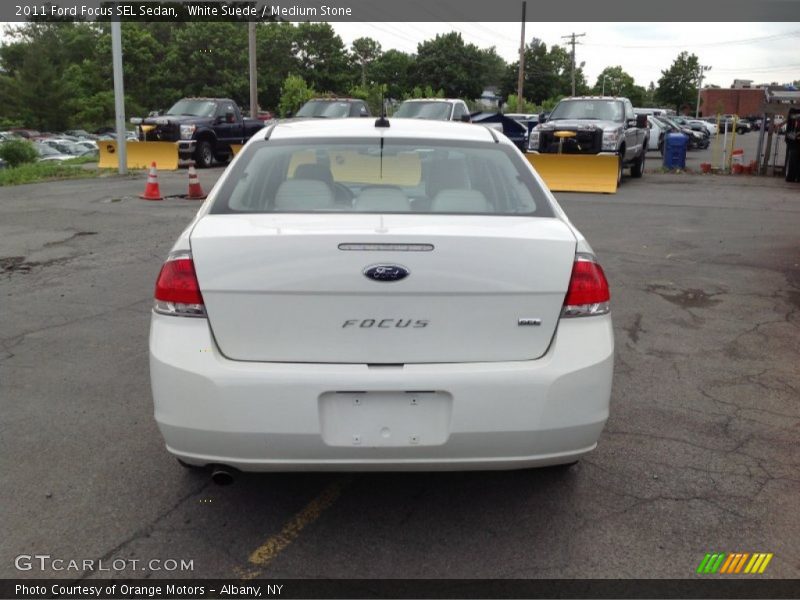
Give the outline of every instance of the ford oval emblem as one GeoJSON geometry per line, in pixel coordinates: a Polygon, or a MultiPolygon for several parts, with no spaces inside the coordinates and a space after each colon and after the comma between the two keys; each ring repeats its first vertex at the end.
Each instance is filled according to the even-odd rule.
{"type": "Polygon", "coordinates": [[[392,264],[377,264],[366,267],[363,272],[366,277],[376,281],[387,282],[399,281],[407,277],[411,273],[408,269],[400,265],[392,264]]]}

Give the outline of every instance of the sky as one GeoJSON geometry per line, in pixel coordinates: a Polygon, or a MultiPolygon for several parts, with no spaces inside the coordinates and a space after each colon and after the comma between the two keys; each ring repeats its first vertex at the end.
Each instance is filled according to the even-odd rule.
{"type": "MultiPolygon", "coordinates": [[[[712,67],[705,75],[704,85],[713,84],[728,88],[735,79],[752,79],[756,83],[789,83],[800,79],[800,23],[606,23],[552,22],[540,23],[528,21],[526,25],[526,43],[535,37],[549,44],[565,44],[564,35],[585,33],[576,47],[576,63],[585,62],[584,72],[590,85],[594,85],[598,75],[605,67],[619,65],[634,78],[636,83],[645,87],[652,81],[657,84],[662,70],[666,70],[681,51],[685,50],[698,56],[700,64],[712,67]]],[[[395,49],[415,54],[419,42],[435,37],[436,33],[460,32],[465,41],[483,48],[494,47],[507,62],[515,62],[519,57],[520,23],[462,22],[407,23],[335,22],[331,24],[347,46],[357,37],[372,37],[381,43],[383,50],[395,49]]]]}
{"type": "MultiPolygon", "coordinates": [[[[772,82],[787,83],[800,79],[800,23],[538,23],[528,21],[526,25],[526,43],[536,36],[549,46],[566,42],[561,36],[585,33],[576,46],[576,63],[585,62],[584,72],[590,85],[594,85],[598,75],[605,67],[619,65],[632,76],[637,84],[647,87],[650,81],[657,83],[662,71],[668,68],[682,50],[698,55],[701,65],[711,66],[703,82],[729,88],[734,79],[753,79],[755,84],[772,82]]],[[[331,23],[348,47],[358,37],[371,37],[381,42],[383,50],[392,49],[416,53],[417,43],[441,33],[460,31],[465,41],[483,48],[495,46],[498,53],[508,62],[518,61],[520,38],[520,23],[437,22],[430,23],[331,23]]]]}

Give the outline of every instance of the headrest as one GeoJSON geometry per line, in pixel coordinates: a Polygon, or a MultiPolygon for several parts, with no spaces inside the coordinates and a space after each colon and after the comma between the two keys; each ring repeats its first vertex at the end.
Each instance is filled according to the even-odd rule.
{"type": "Polygon", "coordinates": [[[319,209],[330,209],[334,206],[332,190],[323,182],[309,179],[290,179],[283,182],[277,190],[275,198],[275,209],[279,211],[303,211],[319,209]]]}
{"type": "Polygon", "coordinates": [[[409,200],[401,190],[392,188],[364,188],[354,202],[354,210],[361,212],[406,212],[410,210],[409,200]]]}
{"type": "Polygon", "coordinates": [[[479,213],[484,214],[494,212],[493,208],[482,193],[476,190],[464,189],[447,189],[438,193],[433,200],[431,206],[431,212],[450,213],[479,213]]]}
{"type": "Polygon", "coordinates": [[[296,167],[294,175],[294,179],[305,179],[321,181],[331,186],[333,185],[334,181],[331,170],[327,166],[311,163],[309,164],[302,164],[296,167]]]}

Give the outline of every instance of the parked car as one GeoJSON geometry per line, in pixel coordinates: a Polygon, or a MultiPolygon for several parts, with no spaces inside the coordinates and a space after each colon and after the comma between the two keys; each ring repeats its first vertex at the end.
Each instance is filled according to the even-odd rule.
{"type": "Polygon", "coordinates": [[[76,157],[62,152],[45,143],[36,141],[34,144],[40,157],[38,161],[62,161],[71,159],[76,157]]]}
{"type": "Polygon", "coordinates": [[[140,141],[163,141],[178,142],[178,156],[184,160],[194,160],[199,167],[208,168],[217,160],[224,162],[233,155],[232,145],[242,144],[265,125],[262,121],[243,117],[238,105],[232,100],[224,98],[184,98],[175,103],[165,114],[153,117],[130,119],[137,127],[137,135],[140,141]]]}
{"type": "Polygon", "coordinates": [[[623,169],[629,168],[633,178],[643,177],[647,150],[649,145],[649,132],[646,115],[635,115],[631,101],[623,97],[584,96],[563,98],[551,112],[546,122],[540,124],[531,131],[529,142],[530,151],[543,154],[558,154],[558,162],[552,161],[553,172],[568,172],[579,167],[569,154],[592,155],[612,154],[617,156],[617,186],[621,183],[623,169]],[[563,132],[570,135],[565,138],[558,136],[563,132]]]}
{"type": "Polygon", "coordinates": [[[337,118],[368,117],[372,116],[368,105],[364,100],[349,98],[315,98],[306,102],[291,118],[297,119],[318,118],[337,118]]]}
{"type": "Polygon", "coordinates": [[[741,135],[750,132],[752,129],[750,122],[744,119],[738,119],[731,115],[724,115],[719,122],[719,129],[718,134],[723,134],[727,131],[729,133],[734,131],[734,120],[736,124],[735,129],[736,133],[741,135]]]}
{"type": "Polygon", "coordinates": [[[396,118],[428,119],[433,120],[470,122],[470,113],[465,101],[458,99],[430,98],[428,99],[410,99],[401,103],[393,115],[396,118]]]}
{"type": "Polygon", "coordinates": [[[717,127],[716,122],[711,122],[698,119],[689,119],[688,122],[690,126],[693,130],[697,130],[701,128],[705,129],[709,134],[711,136],[715,136],[718,130],[717,127]]]}
{"type": "Polygon", "coordinates": [[[685,134],[689,139],[687,149],[704,149],[709,147],[710,143],[710,135],[707,129],[703,128],[693,129],[687,124],[682,123],[677,117],[662,116],[658,117],[662,121],[671,124],[673,128],[673,132],[677,132],[685,134]]]}
{"type": "MultiPolygon", "coordinates": [[[[647,115],[648,126],[650,131],[647,150],[659,150],[663,156],[663,144],[667,129],[664,123],[655,118],[654,115],[647,115]]],[[[648,114],[646,113],[638,113],[641,114],[648,114]]]]}
{"type": "Polygon", "coordinates": [[[92,153],[97,151],[97,147],[92,148],[88,148],[78,143],[62,138],[47,138],[40,140],[42,143],[47,144],[63,154],[66,154],[74,156],[81,156],[92,153]]]}
{"type": "Polygon", "coordinates": [[[82,129],[74,129],[65,131],[66,135],[73,136],[79,140],[96,140],[97,136],[86,131],[82,129]]]}
{"type": "Polygon", "coordinates": [[[230,483],[235,471],[501,469],[570,464],[594,449],[608,416],[614,356],[608,284],[593,250],[510,140],[485,127],[392,118],[384,119],[348,119],[279,123],[253,136],[174,244],[157,278],[149,338],[150,372],[156,420],[169,451],[187,466],[210,467],[215,482],[230,483]],[[336,187],[347,192],[346,201],[337,201],[336,187]]]}

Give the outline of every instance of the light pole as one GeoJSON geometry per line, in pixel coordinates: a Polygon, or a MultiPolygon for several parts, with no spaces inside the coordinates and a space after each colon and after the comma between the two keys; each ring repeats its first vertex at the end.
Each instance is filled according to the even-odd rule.
{"type": "Polygon", "coordinates": [[[698,94],[697,98],[695,118],[699,118],[699,111],[701,91],[702,87],[702,83],[704,76],[704,72],[711,70],[712,66],[707,66],[699,65],[699,75],[698,94]]]}
{"type": "Polygon", "coordinates": [[[608,77],[609,76],[605,74],[603,75],[602,92],[601,96],[605,96],[605,84],[606,80],[608,77]]]}

